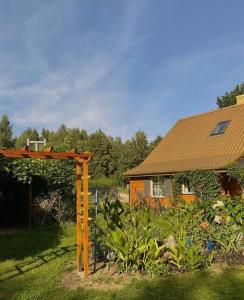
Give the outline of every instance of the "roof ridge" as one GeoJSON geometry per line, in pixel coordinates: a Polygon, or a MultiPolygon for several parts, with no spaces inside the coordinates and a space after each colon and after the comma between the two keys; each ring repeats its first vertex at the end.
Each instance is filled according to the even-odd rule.
{"type": "Polygon", "coordinates": [[[191,118],[197,117],[208,114],[221,111],[229,109],[232,109],[238,107],[242,105],[244,105],[244,104],[234,104],[236,105],[231,105],[227,107],[214,109],[210,111],[196,114],[188,116],[178,119],[178,122],[182,120],[188,119],[191,118]]]}

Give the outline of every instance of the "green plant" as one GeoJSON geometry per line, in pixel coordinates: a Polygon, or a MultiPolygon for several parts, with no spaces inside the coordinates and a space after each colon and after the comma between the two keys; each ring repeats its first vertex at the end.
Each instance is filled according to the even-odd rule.
{"type": "Polygon", "coordinates": [[[240,232],[240,227],[235,224],[224,224],[220,226],[218,226],[213,234],[213,238],[226,256],[233,252],[237,252],[242,249],[241,248],[241,239],[237,238],[240,232]]]}
{"type": "MultiPolygon", "coordinates": [[[[154,269],[158,274],[162,260],[161,256],[165,247],[163,243],[164,236],[167,236],[167,230],[169,230],[169,224],[165,221],[160,223],[155,216],[154,213],[148,210],[132,210],[120,215],[120,221],[115,227],[106,222],[105,218],[100,215],[99,218],[100,230],[102,227],[103,237],[100,242],[105,245],[110,252],[110,257],[113,252],[114,260],[118,267],[126,272],[130,270],[137,272],[140,271],[144,271],[152,274],[154,269]],[[164,224],[165,228],[165,234],[162,234],[164,228],[158,228],[158,224],[164,224]]],[[[105,215],[107,215],[109,211],[105,211],[105,215]]]]}
{"type": "Polygon", "coordinates": [[[243,189],[244,187],[244,167],[238,167],[238,166],[234,164],[231,164],[227,166],[227,175],[228,175],[232,178],[236,179],[239,184],[240,184],[243,189]]]}
{"type": "Polygon", "coordinates": [[[203,264],[203,260],[202,253],[201,249],[196,246],[193,242],[189,243],[187,237],[187,233],[186,229],[182,227],[179,232],[175,235],[176,239],[176,245],[172,247],[169,247],[170,255],[170,263],[175,266],[180,271],[190,271],[192,272],[200,268],[203,264]]]}

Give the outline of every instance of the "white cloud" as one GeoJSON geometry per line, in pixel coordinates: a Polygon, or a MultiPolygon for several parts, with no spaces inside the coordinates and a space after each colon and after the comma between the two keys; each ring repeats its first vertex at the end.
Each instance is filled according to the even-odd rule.
{"type": "Polygon", "coordinates": [[[38,41],[38,34],[43,34],[43,30],[38,31],[40,24],[40,15],[35,15],[25,21],[23,36],[24,43],[28,50],[28,54],[31,58],[30,63],[33,64],[33,70],[30,71],[32,65],[26,65],[26,70],[32,73],[37,72],[40,78],[35,79],[27,82],[19,83],[22,78],[15,78],[13,81],[13,74],[17,71],[25,69],[23,65],[18,63],[14,69],[13,65],[5,78],[9,80],[4,84],[0,83],[0,99],[8,99],[3,101],[11,101],[13,111],[10,113],[14,123],[18,126],[36,126],[40,128],[44,126],[53,128],[57,127],[60,123],[64,123],[68,126],[77,126],[88,129],[90,131],[101,128],[110,134],[128,136],[127,127],[123,125],[125,122],[124,118],[127,113],[124,109],[130,96],[127,84],[128,75],[134,65],[130,65],[132,59],[126,55],[132,48],[136,46],[136,34],[138,23],[144,12],[146,7],[146,2],[142,5],[137,1],[130,1],[125,9],[122,27],[122,32],[116,32],[110,37],[111,49],[108,51],[102,48],[96,49],[92,49],[90,57],[80,58],[76,65],[65,66],[57,69],[51,67],[48,61],[48,57],[42,51],[41,45],[38,41]],[[121,119],[115,118],[116,115],[121,119]]]}

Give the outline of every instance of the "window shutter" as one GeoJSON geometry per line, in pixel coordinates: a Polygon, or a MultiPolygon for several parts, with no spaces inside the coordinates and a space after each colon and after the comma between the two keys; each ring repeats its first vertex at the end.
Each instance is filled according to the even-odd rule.
{"type": "Polygon", "coordinates": [[[150,192],[151,180],[144,180],[144,197],[150,197],[150,192]]]}
{"type": "Polygon", "coordinates": [[[172,187],[172,183],[170,178],[165,178],[164,181],[164,187],[165,197],[171,197],[173,196],[172,187]]]}

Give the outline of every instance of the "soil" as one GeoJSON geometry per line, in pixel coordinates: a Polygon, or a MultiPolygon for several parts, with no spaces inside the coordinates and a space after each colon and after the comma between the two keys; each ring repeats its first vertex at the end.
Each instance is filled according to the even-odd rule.
{"type": "MultiPolygon", "coordinates": [[[[81,287],[87,289],[98,289],[115,290],[124,288],[128,284],[130,283],[132,278],[138,278],[138,276],[129,275],[122,273],[123,274],[118,273],[114,267],[106,268],[102,263],[97,265],[97,270],[95,273],[91,273],[89,277],[85,280],[84,277],[83,272],[79,273],[76,271],[66,272],[63,278],[62,283],[63,288],[76,289],[81,287]]],[[[92,265],[91,268],[92,270],[92,265]]]]}
{"type": "MultiPolygon", "coordinates": [[[[90,289],[112,290],[121,289],[126,286],[133,280],[139,279],[150,280],[148,276],[142,274],[134,275],[132,274],[118,273],[115,267],[113,266],[109,268],[104,265],[104,263],[98,263],[96,272],[90,274],[90,276],[86,279],[84,279],[83,272],[79,273],[73,270],[74,266],[70,266],[67,270],[72,270],[66,272],[63,278],[62,285],[63,287],[71,289],[81,288],[90,289]]],[[[217,262],[213,264],[208,270],[210,272],[217,275],[221,275],[230,265],[237,265],[244,264],[244,257],[241,252],[240,254],[233,254],[227,257],[219,256],[217,258],[217,262]]],[[[90,269],[91,271],[93,267],[91,263],[90,269]]],[[[184,273],[178,273],[179,277],[184,273]]],[[[177,272],[173,274],[177,275],[177,272]]]]}
{"type": "Polygon", "coordinates": [[[62,286],[65,288],[71,289],[75,289],[82,286],[82,282],[80,277],[77,272],[78,271],[73,271],[65,274],[63,279],[62,286]]]}
{"type": "Polygon", "coordinates": [[[217,254],[215,258],[215,261],[218,263],[225,263],[229,265],[242,264],[244,264],[244,256],[242,252],[238,252],[240,253],[233,253],[229,255],[228,256],[224,255],[217,254]]]}

